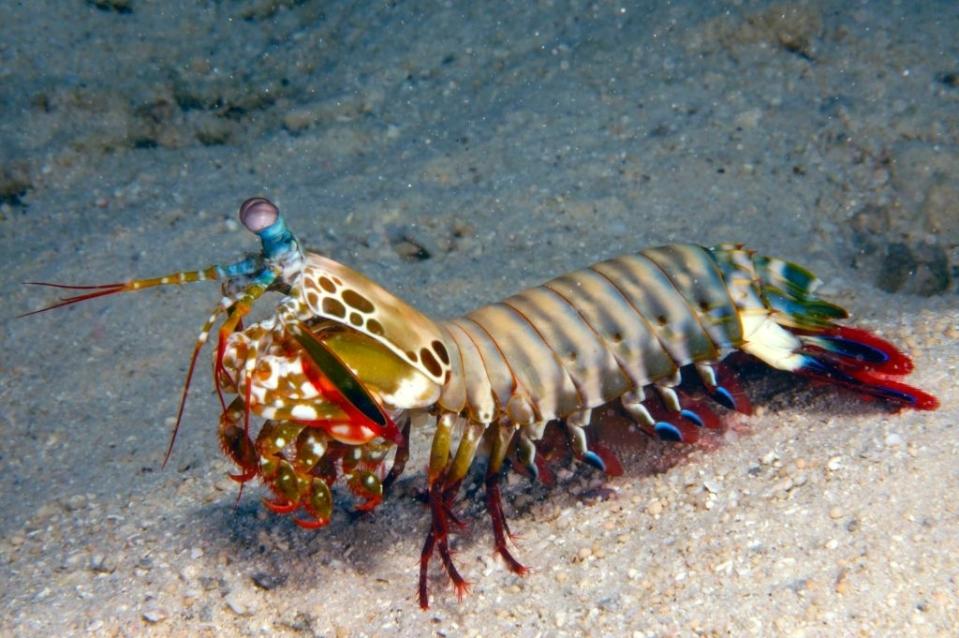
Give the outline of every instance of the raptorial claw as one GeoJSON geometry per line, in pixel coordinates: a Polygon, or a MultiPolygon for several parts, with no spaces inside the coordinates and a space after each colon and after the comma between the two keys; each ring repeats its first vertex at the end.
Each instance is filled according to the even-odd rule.
{"type": "Polygon", "coordinates": [[[383,500],[382,497],[374,497],[360,503],[357,503],[354,507],[355,510],[361,512],[368,512],[372,511],[381,504],[383,500]]]}
{"type": "Polygon", "coordinates": [[[257,476],[258,472],[256,467],[252,468],[248,468],[243,472],[238,474],[228,473],[227,476],[232,480],[238,483],[242,484],[248,482],[257,476]]]}
{"type": "Polygon", "coordinates": [[[300,527],[304,529],[313,530],[324,527],[329,524],[330,520],[328,519],[308,519],[294,518],[293,522],[300,527]]]}
{"type": "Polygon", "coordinates": [[[299,508],[299,504],[289,500],[271,500],[263,497],[262,501],[263,505],[273,512],[279,514],[288,514],[299,508]]]}

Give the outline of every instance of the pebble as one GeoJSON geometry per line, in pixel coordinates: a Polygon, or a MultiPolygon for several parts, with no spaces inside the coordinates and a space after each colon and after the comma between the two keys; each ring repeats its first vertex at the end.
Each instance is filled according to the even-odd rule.
{"type": "Polygon", "coordinates": [[[89,565],[91,570],[97,573],[111,573],[115,571],[117,567],[117,564],[115,555],[94,554],[91,558],[89,565]]]}
{"type": "Polygon", "coordinates": [[[774,486],[770,489],[769,496],[774,496],[780,493],[784,493],[790,491],[794,486],[794,482],[792,478],[786,477],[777,482],[774,486]]]}
{"type": "Polygon", "coordinates": [[[238,589],[232,591],[225,596],[224,601],[229,609],[239,616],[248,616],[253,614],[255,610],[255,605],[248,595],[238,589]]]}
{"type": "Polygon", "coordinates": [[[131,0],[93,0],[90,4],[104,11],[112,11],[118,13],[131,13],[133,9],[132,8],[131,0]]]}
{"type": "Polygon", "coordinates": [[[87,501],[86,497],[82,494],[75,494],[63,500],[62,503],[63,507],[68,511],[75,511],[84,507],[87,501]]]}
{"type": "Polygon", "coordinates": [[[299,132],[315,124],[322,117],[322,113],[318,109],[309,107],[302,107],[293,109],[284,115],[282,120],[285,128],[292,132],[299,132]]]}
{"type": "Polygon", "coordinates": [[[555,624],[557,628],[562,628],[566,623],[566,613],[562,610],[558,610],[554,616],[555,624]]]}
{"type": "Polygon", "coordinates": [[[250,576],[255,585],[264,590],[268,591],[274,589],[286,581],[286,575],[268,572],[257,572],[250,576]]]}
{"type": "Polygon", "coordinates": [[[758,108],[753,108],[739,113],[735,118],[735,125],[747,129],[755,128],[759,123],[762,117],[762,110],[758,108]]]}
{"type": "Polygon", "coordinates": [[[838,594],[843,594],[847,592],[849,588],[849,584],[846,571],[844,569],[839,575],[836,580],[834,587],[834,591],[838,594]]]}
{"type": "Polygon", "coordinates": [[[646,508],[646,512],[652,516],[656,516],[662,513],[663,509],[663,504],[659,499],[655,498],[648,502],[646,508]]]}
{"type": "Polygon", "coordinates": [[[902,446],[904,442],[902,437],[896,433],[889,433],[886,437],[884,442],[886,447],[897,447],[902,446]]]}
{"type": "Polygon", "coordinates": [[[166,611],[158,607],[148,607],[142,614],[142,618],[149,623],[154,624],[164,621],[167,617],[166,611]]]}

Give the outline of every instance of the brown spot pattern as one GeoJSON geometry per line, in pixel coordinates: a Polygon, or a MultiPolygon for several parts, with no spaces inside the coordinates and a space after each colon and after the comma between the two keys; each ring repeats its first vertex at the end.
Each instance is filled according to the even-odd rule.
{"type": "Polygon", "coordinates": [[[406,356],[409,360],[413,362],[417,362],[418,358],[416,353],[412,351],[406,351],[406,356]]]}
{"type": "Polygon", "coordinates": [[[323,299],[322,305],[322,309],[324,313],[340,318],[345,318],[346,314],[346,309],[340,301],[331,297],[327,297],[323,299]]]}
{"type": "Polygon", "coordinates": [[[343,301],[350,306],[364,313],[372,313],[376,307],[365,297],[353,290],[349,289],[345,289],[342,294],[343,301]]]}
{"type": "Polygon", "coordinates": [[[306,293],[308,303],[309,303],[310,307],[315,308],[319,305],[319,295],[311,290],[306,293]]]}
{"type": "Polygon", "coordinates": [[[430,350],[426,348],[421,348],[420,355],[423,364],[434,377],[440,377],[443,370],[430,350]]]}
{"type": "Polygon", "coordinates": [[[381,324],[375,319],[369,319],[366,323],[368,332],[379,336],[384,336],[385,332],[381,324]]]}
{"type": "Polygon", "coordinates": [[[336,291],[336,286],[331,280],[326,277],[320,277],[320,286],[328,292],[332,293],[336,291]]]}
{"type": "Polygon", "coordinates": [[[363,322],[363,319],[360,314],[355,312],[351,312],[349,319],[351,324],[358,327],[362,326],[363,322]]]}
{"type": "Polygon", "coordinates": [[[443,343],[435,339],[431,344],[433,350],[439,359],[442,361],[444,365],[449,365],[450,361],[449,355],[443,343]]]}

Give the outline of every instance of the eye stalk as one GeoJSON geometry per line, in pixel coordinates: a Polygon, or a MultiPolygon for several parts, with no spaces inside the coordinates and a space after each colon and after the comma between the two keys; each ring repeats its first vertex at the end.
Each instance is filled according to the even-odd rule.
{"type": "Polygon", "coordinates": [[[284,261],[283,268],[287,267],[291,261],[302,261],[302,253],[294,235],[290,231],[282,217],[277,206],[264,197],[252,197],[242,203],[239,210],[239,218],[244,227],[259,237],[261,241],[262,248],[261,257],[268,261],[284,261]]]}
{"type": "Polygon", "coordinates": [[[239,217],[242,224],[252,233],[257,234],[275,223],[279,218],[279,209],[271,202],[265,198],[261,197],[254,197],[248,199],[241,204],[239,211],[239,217]]]}

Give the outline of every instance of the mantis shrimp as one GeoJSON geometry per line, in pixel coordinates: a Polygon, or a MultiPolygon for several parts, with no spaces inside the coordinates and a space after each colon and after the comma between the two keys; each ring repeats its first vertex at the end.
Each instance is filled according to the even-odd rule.
{"type": "Polygon", "coordinates": [[[469,587],[453,561],[449,541],[457,493],[478,455],[487,458],[484,484],[496,551],[514,573],[527,571],[510,549],[498,482],[511,458],[536,477],[542,460],[538,448],[548,422],[561,422],[575,458],[603,470],[611,459],[587,437],[594,410],[616,400],[642,431],[669,441],[694,441],[702,427],[716,425],[715,415],[687,394],[684,381],[695,376],[708,396],[727,409],[749,411],[748,403],[718,364],[732,352],[742,351],[775,368],[837,384],[900,406],[930,411],[939,405],[935,397],[897,380],[912,370],[912,361],[892,344],[864,330],[840,325],[847,311],[815,295],[819,280],[801,266],[730,244],[709,248],[690,244],[661,246],[592,265],[451,320],[433,320],[362,274],[319,253],[304,250],[272,202],[255,196],[240,206],[240,223],[261,240],[261,252],[231,264],[114,284],[86,286],[34,283],[78,292],[31,314],[105,296],[164,285],[213,280],[221,282],[223,295],[195,342],[167,454],[171,453],[199,353],[218,324],[212,374],[222,409],[217,431],[222,449],[240,470],[231,477],[242,484],[257,477],[274,493],[265,506],[278,513],[301,513],[293,520],[306,529],[328,524],[334,510],[333,486],[341,480],[358,499],[358,510],[374,510],[407,461],[411,426],[432,428],[426,483],[430,522],[420,559],[419,603],[428,607],[428,568],[435,551],[459,596],[469,587]],[[270,316],[244,326],[251,309],[268,291],[280,294],[270,316]],[[257,431],[250,417],[263,421],[257,431]],[[392,469],[384,468],[392,451],[392,469]]]}

